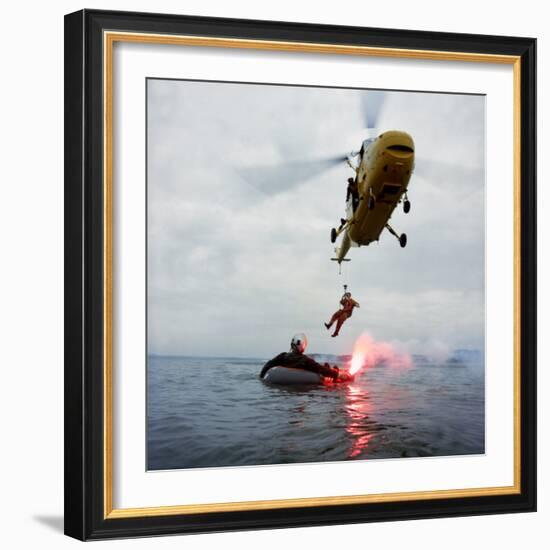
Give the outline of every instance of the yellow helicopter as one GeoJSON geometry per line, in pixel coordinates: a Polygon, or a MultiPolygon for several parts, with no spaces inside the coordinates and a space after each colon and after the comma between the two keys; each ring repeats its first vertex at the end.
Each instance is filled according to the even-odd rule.
{"type": "Polygon", "coordinates": [[[374,138],[365,140],[359,152],[351,154],[346,160],[356,174],[354,178],[349,178],[348,197],[346,205],[346,218],[341,220],[341,227],[331,229],[331,242],[335,243],[340,235],[344,235],[340,246],[335,249],[336,257],[331,259],[339,263],[351,260],[344,258],[352,245],[365,246],[379,240],[381,232],[386,229],[398,239],[401,247],[405,247],[407,243],[407,234],[399,234],[390,226],[388,222],[396,206],[403,201],[404,213],[409,213],[411,205],[407,195],[408,186],[414,167],[414,142],[410,135],[401,131],[387,131],[374,138]]]}
{"type": "MultiPolygon", "coordinates": [[[[272,195],[293,188],[333,167],[346,162],[356,173],[348,188],[348,198],[346,202],[346,218],[341,219],[340,227],[331,229],[331,242],[335,243],[342,234],[340,246],[335,249],[335,257],[330,259],[339,263],[350,260],[346,256],[351,246],[365,246],[379,239],[384,228],[399,240],[401,248],[407,245],[407,234],[398,234],[388,223],[397,205],[403,203],[404,212],[409,213],[411,206],[407,192],[415,161],[415,146],[412,138],[407,132],[392,130],[364,140],[359,151],[348,154],[305,160],[300,159],[270,166],[244,168],[238,171],[240,175],[262,193],[272,195]]],[[[387,94],[383,91],[366,91],[361,97],[360,106],[364,123],[360,131],[368,130],[370,137],[376,131],[387,94]]]]}

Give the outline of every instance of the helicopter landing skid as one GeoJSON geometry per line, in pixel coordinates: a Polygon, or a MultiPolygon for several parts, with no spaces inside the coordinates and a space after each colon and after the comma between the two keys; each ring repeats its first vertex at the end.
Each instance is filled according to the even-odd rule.
{"type": "Polygon", "coordinates": [[[344,224],[343,222],[338,229],[334,228],[332,228],[331,233],[331,242],[334,243],[341,234],[352,225],[355,223],[355,217],[354,215],[351,219],[347,220],[343,220],[344,224]]]}
{"type": "Polygon", "coordinates": [[[407,237],[405,233],[399,235],[387,222],[385,226],[391,234],[396,237],[399,242],[401,247],[403,248],[406,246],[407,242],[407,237]]]}

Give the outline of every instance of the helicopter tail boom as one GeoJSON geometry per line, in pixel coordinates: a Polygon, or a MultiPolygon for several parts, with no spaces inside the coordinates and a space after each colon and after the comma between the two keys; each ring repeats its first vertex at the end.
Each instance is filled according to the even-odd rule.
{"type": "Polygon", "coordinates": [[[350,259],[346,259],[345,257],[349,250],[351,246],[351,241],[349,236],[347,232],[345,232],[344,236],[341,243],[341,246],[335,249],[336,254],[336,258],[331,258],[331,260],[336,261],[340,264],[344,261],[350,261],[350,259]]]}

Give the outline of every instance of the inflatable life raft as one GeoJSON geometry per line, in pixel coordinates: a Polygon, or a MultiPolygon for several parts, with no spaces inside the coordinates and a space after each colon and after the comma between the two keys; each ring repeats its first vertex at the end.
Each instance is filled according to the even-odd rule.
{"type": "Polygon", "coordinates": [[[326,380],[322,375],[309,371],[297,368],[278,366],[270,368],[263,378],[264,382],[280,385],[321,385],[326,384],[326,380]]]}

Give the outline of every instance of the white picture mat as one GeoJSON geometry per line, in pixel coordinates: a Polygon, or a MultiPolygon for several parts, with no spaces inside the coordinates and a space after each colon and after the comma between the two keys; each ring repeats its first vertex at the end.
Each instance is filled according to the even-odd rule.
{"type": "Polygon", "coordinates": [[[114,508],[120,508],[350,495],[503,486],[513,485],[513,67],[506,65],[311,54],[123,43],[114,47],[114,360],[113,365],[114,427],[113,486],[114,508]],[[145,81],[146,77],[239,81],[475,93],[486,94],[487,164],[486,215],[486,455],[411,459],[348,461],[329,463],[217,468],[146,472],[146,372],[145,135],[145,81]]]}

